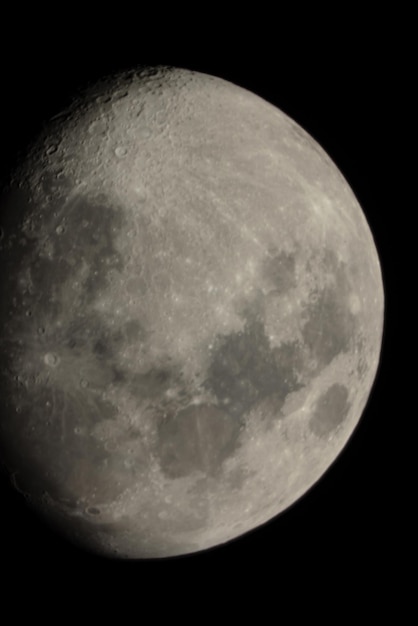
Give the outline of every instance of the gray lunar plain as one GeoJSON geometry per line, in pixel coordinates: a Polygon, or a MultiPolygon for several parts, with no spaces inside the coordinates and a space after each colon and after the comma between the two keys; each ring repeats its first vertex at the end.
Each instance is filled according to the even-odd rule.
{"type": "Polygon", "coordinates": [[[101,554],[129,558],[165,557],[195,552],[226,542],[266,522],[300,498],[328,469],[353,433],[367,401],[378,367],[383,325],[383,292],[380,266],[372,235],[358,202],[340,172],[317,143],[285,114],[259,97],[219,78],[184,70],[161,67],[123,73],[95,84],[52,120],[14,173],[1,199],[0,282],[0,453],[16,487],[28,496],[36,510],[77,545],[101,554]]]}

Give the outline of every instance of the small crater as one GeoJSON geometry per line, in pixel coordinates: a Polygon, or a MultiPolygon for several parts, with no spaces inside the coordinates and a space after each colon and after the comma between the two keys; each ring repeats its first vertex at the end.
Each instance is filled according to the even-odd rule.
{"type": "Polygon", "coordinates": [[[62,224],[59,225],[55,228],[57,234],[60,235],[64,233],[66,229],[64,225],[62,224]]]}
{"type": "Polygon", "coordinates": [[[105,135],[107,127],[106,120],[104,119],[97,119],[92,122],[88,128],[88,133],[91,135],[105,135]]]}
{"type": "Polygon", "coordinates": [[[52,145],[51,145],[47,148],[46,153],[48,156],[52,155],[57,152],[58,148],[58,145],[54,144],[52,145]]]}
{"type": "Polygon", "coordinates": [[[128,92],[125,90],[122,90],[115,92],[112,97],[113,100],[115,101],[123,99],[127,97],[128,96],[128,92]]]}
{"type": "Polygon", "coordinates": [[[59,356],[53,353],[48,353],[44,355],[44,360],[45,364],[51,367],[56,367],[59,363],[60,361],[59,356]]]}
{"type": "Polygon", "coordinates": [[[115,153],[116,157],[120,159],[125,157],[128,153],[128,149],[124,146],[119,146],[115,149],[115,153]]]}
{"type": "Polygon", "coordinates": [[[107,94],[105,94],[97,96],[96,101],[99,104],[105,104],[110,102],[111,100],[111,96],[107,94]]]}
{"type": "Polygon", "coordinates": [[[99,508],[92,506],[91,506],[87,508],[86,511],[87,514],[92,516],[96,516],[101,514],[101,510],[99,508]]]}

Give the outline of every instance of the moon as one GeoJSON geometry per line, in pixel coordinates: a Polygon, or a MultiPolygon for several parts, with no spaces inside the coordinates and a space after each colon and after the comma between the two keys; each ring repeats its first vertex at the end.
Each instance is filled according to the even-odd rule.
{"type": "Polygon", "coordinates": [[[222,544],[256,528],[288,508],[314,485],[340,454],[360,420],[374,381],[380,357],[384,311],[384,297],[379,259],[367,221],[347,181],[317,142],[284,113],[256,95],[220,78],[173,67],[146,67],[111,75],[88,87],[50,121],[11,174],[0,200],[0,326],[0,454],[14,486],[23,493],[40,516],[75,544],[93,553],[124,558],[159,558],[193,553],[222,544]]]}

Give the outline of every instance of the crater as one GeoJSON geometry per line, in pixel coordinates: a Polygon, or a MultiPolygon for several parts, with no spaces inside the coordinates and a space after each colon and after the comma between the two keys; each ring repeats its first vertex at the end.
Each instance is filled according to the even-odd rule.
{"type": "Polygon", "coordinates": [[[99,508],[92,506],[91,506],[86,509],[86,513],[89,515],[96,516],[101,514],[101,510],[99,508]]]}
{"type": "Polygon", "coordinates": [[[47,353],[44,357],[44,363],[50,367],[57,367],[60,361],[59,356],[53,353],[47,353]]]}
{"type": "Polygon", "coordinates": [[[317,436],[322,438],[330,435],[338,426],[342,424],[348,413],[350,408],[348,401],[348,389],[343,385],[335,383],[321,396],[316,403],[313,414],[309,422],[309,426],[312,432],[317,436]]]}

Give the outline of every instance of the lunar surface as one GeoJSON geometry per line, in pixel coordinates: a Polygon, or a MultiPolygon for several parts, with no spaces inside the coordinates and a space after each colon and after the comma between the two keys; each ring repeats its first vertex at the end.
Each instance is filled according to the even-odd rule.
{"type": "Polygon", "coordinates": [[[348,183],[320,146],[290,118],[258,96],[218,78],[185,70],[158,66],[110,76],[88,88],[50,122],[11,175],[0,204],[0,406],[0,457],[12,480],[40,514],[77,545],[99,554],[129,558],[158,558],[195,552],[229,541],[271,519],[301,497],[332,464],[354,431],[367,401],[379,362],[384,308],[380,265],[369,226],[348,183]]]}

